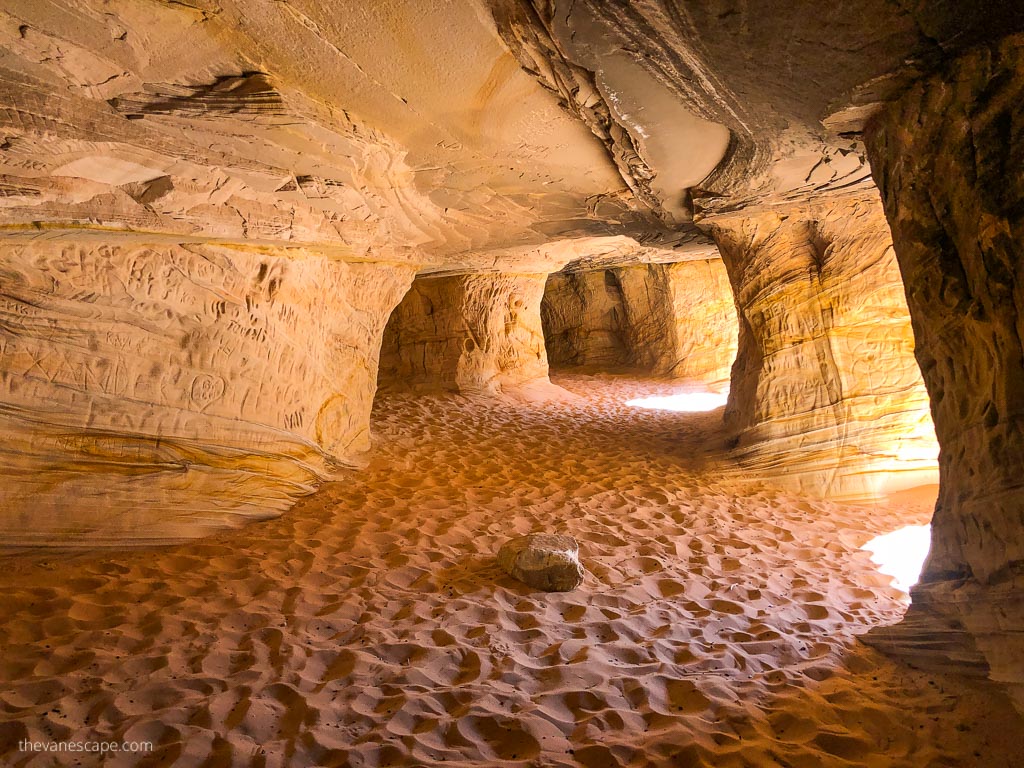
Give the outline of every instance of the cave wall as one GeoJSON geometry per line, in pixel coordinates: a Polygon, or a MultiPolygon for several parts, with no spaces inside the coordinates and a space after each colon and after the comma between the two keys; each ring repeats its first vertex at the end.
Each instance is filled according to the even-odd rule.
{"type": "Polygon", "coordinates": [[[728,277],[720,259],[703,259],[672,263],[658,263],[552,274],[547,284],[541,312],[551,365],[607,369],[619,367],[661,375],[720,384],[727,382],[737,343],[737,320],[728,277]]]}
{"type": "Polygon", "coordinates": [[[541,308],[542,323],[549,363],[553,367],[582,367],[604,369],[620,368],[629,364],[629,356],[623,332],[624,318],[624,300],[621,284],[616,269],[606,269],[552,273],[547,280],[541,308]]]}
{"type": "Polygon", "coordinates": [[[870,158],[892,231],[918,345],[916,352],[930,396],[940,446],[940,492],[932,527],[932,546],[907,622],[877,636],[915,663],[925,660],[948,665],[971,644],[981,651],[994,679],[1011,683],[1024,712],[1024,342],[1024,259],[1024,36],[1017,35],[975,50],[916,85],[874,119],[866,135],[870,158]],[[945,645],[936,647],[935,637],[945,637],[945,645]]]}
{"type": "Polygon", "coordinates": [[[451,391],[497,394],[535,383],[548,383],[548,364],[540,316],[546,274],[477,273],[471,274],[419,277],[387,322],[382,345],[379,384],[383,388],[441,389],[451,391]]]}
{"type": "Polygon", "coordinates": [[[624,270],[620,278],[626,306],[626,339],[636,365],[655,374],[718,383],[726,383],[736,353],[738,329],[734,302],[726,271],[720,258],[664,264],[653,264],[624,270]]]}
{"type": "Polygon", "coordinates": [[[0,243],[0,518],[0,538],[7,544],[93,544],[172,540],[200,535],[210,529],[280,513],[338,466],[352,465],[369,446],[368,430],[380,341],[386,319],[412,280],[413,268],[332,260],[301,248],[252,248],[167,242],[117,244],[117,237],[0,243]]]}
{"type": "Polygon", "coordinates": [[[884,214],[877,198],[856,196],[707,218],[703,224],[717,241],[731,280],[740,317],[739,350],[733,370],[726,422],[733,435],[738,458],[751,470],[801,492],[838,498],[871,498],[890,490],[934,481],[936,448],[926,391],[913,356],[914,342],[901,280],[884,214]]]}

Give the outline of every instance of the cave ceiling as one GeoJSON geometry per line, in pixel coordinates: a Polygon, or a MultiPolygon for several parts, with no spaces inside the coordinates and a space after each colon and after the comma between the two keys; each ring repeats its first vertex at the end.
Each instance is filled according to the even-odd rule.
{"type": "Polygon", "coordinates": [[[1020,21],[1009,3],[961,5],[873,0],[840,3],[701,0],[695,2],[564,0],[377,0],[367,3],[327,3],[317,0],[191,0],[187,2],[10,0],[0,12],[0,221],[6,238],[101,237],[217,241],[255,247],[312,245],[341,259],[410,262],[423,272],[500,269],[550,271],[566,264],[705,259],[714,246],[692,223],[697,216],[871,187],[859,133],[869,114],[948,50],[1020,21]]]}

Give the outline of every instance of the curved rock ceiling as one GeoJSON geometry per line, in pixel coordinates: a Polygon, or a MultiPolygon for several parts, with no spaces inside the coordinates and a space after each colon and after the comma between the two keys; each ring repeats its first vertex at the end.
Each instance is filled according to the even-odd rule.
{"type": "MultiPolygon", "coordinates": [[[[707,251],[707,239],[689,224],[694,196],[703,212],[869,184],[859,141],[824,130],[855,131],[872,106],[944,46],[971,38],[952,10],[871,0],[850,4],[746,2],[450,2],[424,0],[331,5],[313,0],[157,3],[14,0],[0,11],[0,86],[3,90],[0,219],[9,231],[88,227],[263,244],[315,244],[345,258],[404,261],[426,271],[559,266],[581,255],[551,244],[581,238],[612,238],[603,247],[624,262],[657,260],[651,249],[707,251]]],[[[973,24],[999,22],[995,12],[970,16],[973,24]]]]}
{"type": "Polygon", "coordinates": [[[652,232],[645,209],[635,202],[600,142],[527,73],[503,46],[484,8],[467,3],[375,3],[372,9],[355,4],[341,14],[325,3],[240,2],[220,5],[137,3],[35,3],[8,3],[0,17],[0,79],[8,101],[3,113],[3,221],[12,226],[98,227],[268,244],[309,243],[336,249],[339,256],[407,261],[431,268],[487,266],[488,251],[512,262],[524,253],[546,265],[531,249],[559,238],[643,233],[679,240],[678,234],[652,232]]]}

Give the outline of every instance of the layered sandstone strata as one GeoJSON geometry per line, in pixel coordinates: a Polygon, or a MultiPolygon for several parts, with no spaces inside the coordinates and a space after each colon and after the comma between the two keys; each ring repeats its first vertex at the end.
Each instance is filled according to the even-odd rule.
{"type": "Polygon", "coordinates": [[[165,540],[199,535],[209,529],[278,514],[338,466],[354,464],[368,447],[369,414],[375,387],[379,342],[387,317],[413,278],[410,267],[336,261],[306,250],[123,241],[111,236],[107,243],[7,240],[0,251],[0,537],[6,544],[86,544],[165,540]]]}
{"type": "Polygon", "coordinates": [[[431,276],[418,278],[390,318],[385,331],[381,355],[380,384],[386,387],[407,387],[496,394],[528,384],[548,384],[548,364],[540,318],[540,308],[546,275],[539,274],[479,273],[466,275],[431,276]]]}
{"type": "Polygon", "coordinates": [[[941,489],[932,527],[932,548],[907,621],[875,638],[914,662],[953,665],[976,646],[993,678],[1015,684],[1020,707],[1024,707],[1024,351],[1021,340],[1024,309],[1021,275],[1021,249],[1024,242],[1024,180],[1020,172],[1024,158],[1024,36],[1014,36],[965,56],[918,84],[876,118],[868,135],[874,175],[881,189],[899,263],[904,275],[920,365],[929,391],[941,453],[941,489]]]}
{"type": "Polygon", "coordinates": [[[551,364],[603,369],[622,367],[654,374],[721,384],[727,382],[737,346],[737,324],[733,298],[727,275],[720,259],[703,259],[672,263],[625,266],[594,271],[569,270],[551,275],[546,286],[542,315],[551,364]]]}
{"type": "Polygon", "coordinates": [[[703,222],[719,245],[734,290],[739,316],[739,348],[725,417],[740,458],[750,469],[805,492],[837,498],[866,497],[933,479],[936,448],[928,407],[928,397],[913,357],[914,344],[900,277],[883,211],[876,198],[853,197],[707,218],[703,222]]]}

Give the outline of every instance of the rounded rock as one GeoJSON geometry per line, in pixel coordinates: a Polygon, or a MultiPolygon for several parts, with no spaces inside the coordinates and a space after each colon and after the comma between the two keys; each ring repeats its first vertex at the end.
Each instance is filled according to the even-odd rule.
{"type": "Polygon", "coordinates": [[[585,571],[578,557],[579,548],[576,540],[570,536],[554,534],[538,533],[512,538],[499,549],[498,562],[501,568],[512,577],[532,587],[546,591],[569,591],[577,587],[582,582],[585,571]]]}

